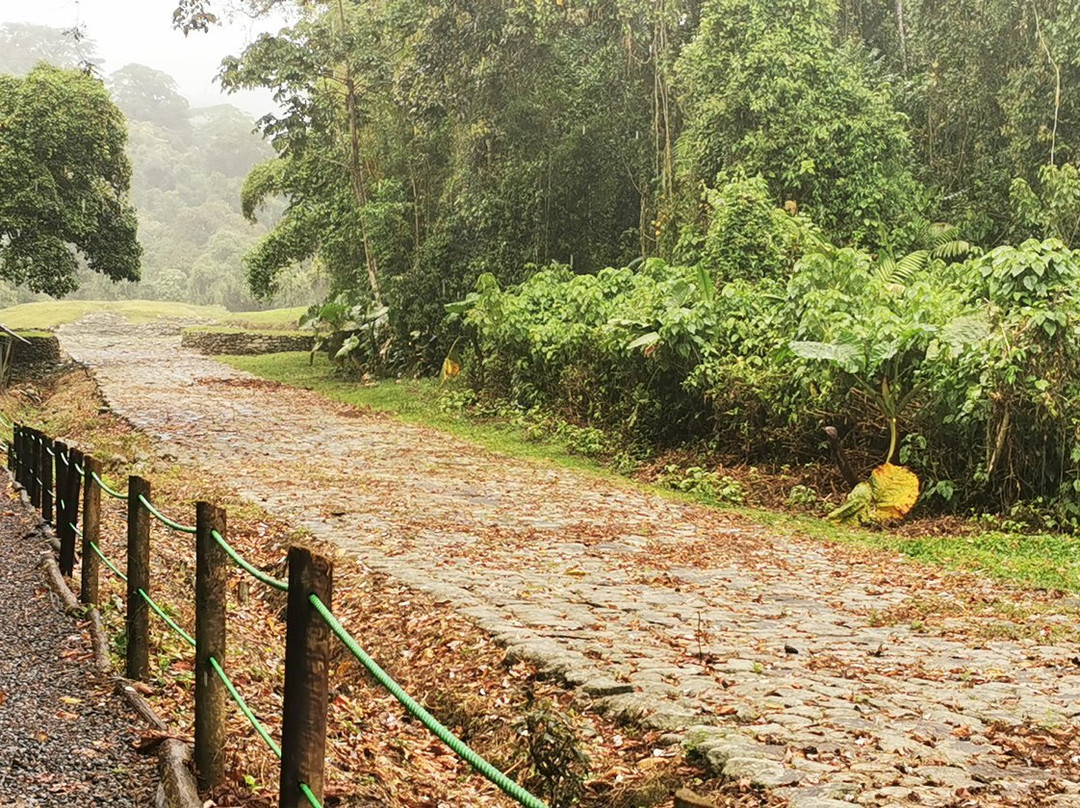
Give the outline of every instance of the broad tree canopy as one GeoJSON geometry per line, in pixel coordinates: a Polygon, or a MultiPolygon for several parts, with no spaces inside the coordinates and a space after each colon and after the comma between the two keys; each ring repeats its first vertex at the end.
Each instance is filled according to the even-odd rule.
{"type": "Polygon", "coordinates": [[[136,215],[127,198],[132,169],[125,154],[126,122],[100,81],[77,71],[58,69],[42,62],[24,77],[0,76],[0,278],[57,296],[73,291],[78,286],[77,271],[80,256],[90,268],[114,280],[139,280],[140,248],[136,238],[136,215]]]}

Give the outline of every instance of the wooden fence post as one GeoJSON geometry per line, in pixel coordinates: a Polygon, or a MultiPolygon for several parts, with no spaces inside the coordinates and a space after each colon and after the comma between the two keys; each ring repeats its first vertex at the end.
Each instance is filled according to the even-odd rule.
{"type": "Polygon", "coordinates": [[[299,790],[300,783],[306,784],[321,802],[324,789],[325,742],[328,701],[328,674],[331,631],[309,601],[309,595],[315,594],[328,608],[331,604],[332,586],[332,563],[302,548],[291,547],[288,554],[289,578],[286,636],[281,771],[279,804],[281,808],[299,808],[308,804],[299,790]]]}
{"type": "Polygon", "coordinates": [[[12,470],[13,477],[16,483],[23,486],[22,475],[23,475],[22,468],[24,460],[23,435],[21,425],[17,423],[13,425],[14,466],[12,470]]]}
{"type": "Polygon", "coordinates": [[[100,561],[90,544],[99,546],[101,489],[93,480],[93,474],[101,475],[101,463],[91,456],[87,455],[83,457],[84,478],[83,501],[83,532],[81,550],[81,571],[80,594],[83,604],[98,605],[100,561]]]}
{"type": "Polygon", "coordinates": [[[65,540],[61,545],[60,567],[63,574],[69,576],[73,575],[76,541],[76,530],[80,509],[81,477],[78,468],[82,466],[83,454],[79,449],[69,447],[67,453],[67,467],[65,471],[63,493],[64,507],[58,511],[58,520],[63,522],[65,540]]]}
{"type": "Polygon", "coordinates": [[[60,497],[60,490],[54,483],[54,455],[56,454],[53,441],[43,435],[41,451],[39,456],[38,473],[39,477],[42,481],[41,508],[42,517],[45,522],[55,525],[54,518],[54,491],[60,497]],[[54,452],[50,456],[50,450],[54,452]]]}
{"type": "Polygon", "coordinates": [[[26,428],[20,425],[19,430],[19,440],[17,464],[18,476],[18,481],[25,491],[27,489],[26,474],[26,470],[29,457],[27,452],[29,452],[26,428]]]}
{"type": "MultiPolygon", "coordinates": [[[[57,503],[57,511],[61,510],[60,500],[64,498],[65,480],[65,476],[68,470],[67,463],[66,464],[68,448],[66,444],[60,441],[55,441],[53,447],[56,462],[55,465],[54,480],[57,503]]],[[[63,528],[58,518],[55,526],[58,539],[63,543],[63,528]]]]}
{"type": "Polygon", "coordinates": [[[127,580],[126,624],[127,636],[126,675],[129,679],[146,680],[149,672],[149,607],[140,594],[140,590],[150,596],[150,513],[139,500],[140,494],[150,502],[151,489],[148,481],[136,476],[130,476],[128,481],[127,580]]]}
{"type": "Polygon", "coordinates": [[[28,494],[32,505],[35,509],[40,509],[40,486],[37,479],[38,460],[40,448],[40,434],[35,430],[29,430],[28,437],[29,449],[27,467],[28,494]]]}
{"type": "Polygon", "coordinates": [[[30,460],[30,447],[29,430],[24,426],[20,428],[20,439],[21,447],[19,463],[20,477],[20,482],[29,497],[29,486],[28,471],[30,460]]]}
{"type": "Polygon", "coordinates": [[[54,445],[54,452],[56,456],[56,473],[57,517],[55,525],[56,533],[60,543],[59,565],[62,575],[72,575],[74,559],[74,533],[71,529],[66,514],[71,505],[68,495],[68,477],[74,473],[70,465],[71,450],[65,443],[57,441],[54,445]]]}
{"type": "Polygon", "coordinates": [[[226,511],[206,502],[197,502],[196,507],[196,527],[195,704],[194,758],[200,791],[206,790],[222,782],[225,768],[224,748],[226,737],[225,706],[226,688],[210,664],[211,657],[224,668],[226,649],[226,607],[228,568],[228,558],[212,535],[213,529],[226,538],[226,511]]]}

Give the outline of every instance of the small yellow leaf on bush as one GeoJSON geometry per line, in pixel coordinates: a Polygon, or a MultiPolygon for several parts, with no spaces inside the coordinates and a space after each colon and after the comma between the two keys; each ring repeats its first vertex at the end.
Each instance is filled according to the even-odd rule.
{"type": "Polygon", "coordinates": [[[441,377],[444,380],[457,376],[461,370],[461,365],[449,357],[446,357],[443,363],[441,377]]]}
{"type": "Polygon", "coordinates": [[[919,481],[917,476],[907,468],[887,463],[874,469],[871,476],[871,484],[876,519],[883,521],[902,519],[911,510],[919,496],[919,481]]]}

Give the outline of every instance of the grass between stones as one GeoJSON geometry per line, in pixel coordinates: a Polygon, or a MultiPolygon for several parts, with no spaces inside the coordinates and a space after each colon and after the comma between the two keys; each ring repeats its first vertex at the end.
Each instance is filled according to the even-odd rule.
{"type": "MultiPolygon", "coordinates": [[[[312,365],[306,352],[218,358],[232,366],[266,379],[314,391],[332,400],[393,414],[403,421],[440,429],[508,456],[546,462],[609,479],[617,484],[643,486],[665,496],[720,508],[777,531],[873,550],[894,551],[929,565],[984,574],[992,578],[1024,587],[1080,593],[1080,544],[1074,536],[1048,533],[1030,534],[983,528],[974,520],[926,517],[913,519],[898,528],[874,531],[838,527],[819,517],[834,504],[820,499],[799,507],[784,507],[783,497],[771,496],[770,508],[737,506],[720,500],[712,493],[700,491],[676,491],[628,477],[598,460],[576,454],[565,442],[540,436],[528,426],[500,417],[477,418],[441,406],[444,390],[434,379],[388,381],[364,383],[335,376],[328,360],[319,354],[312,365]]],[[[738,477],[747,491],[746,502],[754,502],[754,488],[789,490],[790,473],[779,486],[776,479],[758,469],[724,470],[738,477]]]]}
{"type": "MultiPolygon", "coordinates": [[[[642,733],[600,717],[556,683],[542,679],[528,662],[510,663],[495,642],[451,609],[337,554],[333,611],[361,639],[366,649],[409,692],[479,752],[543,798],[551,797],[537,769],[544,764],[542,743],[531,748],[524,731],[526,716],[560,729],[589,760],[580,808],[645,808],[666,803],[673,788],[685,784],[714,797],[717,805],[755,808],[780,804],[776,799],[745,784],[711,781],[675,747],[663,746],[659,733],[642,733]]],[[[210,500],[228,509],[228,540],[251,562],[281,578],[287,545],[304,543],[329,556],[335,552],[231,491],[227,475],[190,468],[156,449],[149,438],[104,408],[93,379],[82,369],[42,378],[18,380],[0,399],[0,409],[8,418],[31,425],[94,454],[105,463],[105,480],[122,491],[131,472],[151,481],[154,505],[181,523],[193,523],[195,501],[210,500]]],[[[331,661],[327,805],[415,808],[436,805],[508,807],[513,803],[468,769],[373,682],[345,650],[338,646],[331,661]]],[[[279,740],[284,646],[284,597],[233,569],[229,578],[227,671],[252,708],[279,740]]],[[[277,805],[277,762],[241,716],[230,706],[227,783],[208,796],[218,804],[250,808],[277,805]]],[[[180,737],[192,735],[193,670],[190,647],[153,617],[151,671],[146,694],[180,737]]],[[[184,629],[193,631],[194,552],[191,538],[153,522],[151,594],[184,629]]],[[[124,584],[103,568],[101,582],[102,610],[118,670],[122,670],[124,584]]],[[[123,569],[125,526],[121,503],[103,496],[102,550],[123,569]]]]}

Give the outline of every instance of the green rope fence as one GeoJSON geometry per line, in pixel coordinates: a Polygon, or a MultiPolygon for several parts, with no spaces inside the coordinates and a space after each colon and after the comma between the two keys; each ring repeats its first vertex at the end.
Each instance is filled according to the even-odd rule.
{"type": "Polygon", "coordinates": [[[230,546],[217,530],[212,530],[211,535],[222,549],[236,564],[258,580],[265,584],[281,591],[288,591],[288,583],[269,575],[255,567],[230,546]]]}
{"type": "Polygon", "coordinates": [[[166,516],[151,503],[144,495],[141,494],[137,497],[144,507],[153,515],[164,524],[176,531],[193,535],[197,532],[196,528],[192,526],[186,526],[175,521],[166,516]]]}
{"type": "Polygon", "coordinates": [[[122,493],[113,489],[95,472],[92,474],[92,478],[105,493],[114,498],[119,499],[127,499],[127,493],[122,493]]]}
{"type": "Polygon", "coordinates": [[[220,664],[214,657],[210,657],[209,661],[216,674],[225,686],[230,695],[259,735],[280,761],[281,755],[281,748],[269,734],[264,725],[259,720],[235,687],[220,664]]]}
{"type": "MultiPolygon", "coordinates": [[[[317,595],[311,594],[307,599],[335,635],[383,688],[392,694],[399,703],[460,758],[511,798],[527,808],[547,808],[547,804],[527,791],[465,744],[417,702],[372,659],[317,595]]],[[[242,713],[276,757],[281,758],[281,749],[241,695],[217,659],[211,656],[208,662],[242,713]]],[[[289,591],[288,583],[258,569],[233,548],[217,530],[212,530],[210,535],[235,564],[257,580],[279,591],[289,591]]],[[[138,593],[152,611],[174,632],[192,647],[196,647],[196,640],[180,626],[140,587],[138,593]]],[[[173,520],[160,511],[146,496],[139,494],[139,501],[154,517],[173,530],[187,534],[196,534],[198,529],[173,520]]],[[[126,582],[129,578],[101,550],[95,542],[89,542],[89,547],[116,576],[126,582]]],[[[106,494],[116,499],[126,500],[128,495],[112,488],[95,471],[90,477],[106,494]]],[[[306,783],[300,783],[299,789],[312,808],[322,808],[321,803],[306,783]]],[[[49,451],[51,455],[70,465],[68,457],[49,451]]],[[[80,538],[84,534],[74,523],[70,526],[80,538]]],[[[87,470],[76,465],[75,470],[85,478],[87,470]]],[[[0,423],[13,428],[12,424],[0,415],[0,423]]],[[[44,487],[36,472],[32,470],[33,477],[44,487]]],[[[65,502],[58,500],[63,508],[65,502]]]]}
{"type": "MultiPolygon", "coordinates": [[[[279,760],[281,757],[281,748],[269,734],[265,727],[258,719],[217,660],[211,656],[209,661],[216,674],[221,680],[229,694],[260,737],[268,746],[279,760]]],[[[141,587],[138,592],[150,609],[192,648],[196,648],[196,640],[173,620],[141,587]]],[[[126,582],[128,578],[101,551],[94,542],[89,545],[102,561],[120,578],[126,582]]],[[[322,808],[321,804],[306,784],[301,784],[300,789],[310,804],[316,808],[322,808]]]]}
{"type": "Polygon", "coordinates": [[[196,644],[195,639],[176,623],[146,592],[141,588],[137,590],[141,598],[146,602],[150,609],[168,625],[176,633],[194,648],[196,644]]]}
{"type": "Polygon", "coordinates": [[[474,769],[506,794],[528,808],[547,808],[546,804],[524,789],[474,751],[454,735],[422,706],[407,694],[360,646],[317,595],[311,593],[309,600],[331,630],[353,655],[371,674],[381,686],[387,690],[415,717],[463,760],[470,764],[474,769]]]}
{"type": "Polygon", "coordinates": [[[126,583],[128,579],[127,575],[120,570],[105,556],[96,543],[90,541],[90,546],[95,553],[106,566],[122,580],[126,583]]]}

